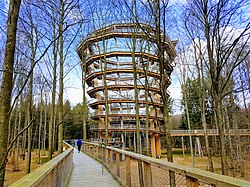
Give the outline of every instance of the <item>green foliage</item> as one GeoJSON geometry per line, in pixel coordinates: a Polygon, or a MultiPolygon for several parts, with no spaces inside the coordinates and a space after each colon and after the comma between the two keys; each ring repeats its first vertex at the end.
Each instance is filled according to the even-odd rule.
{"type": "MultiPolygon", "coordinates": [[[[65,127],[65,139],[75,139],[82,138],[83,136],[83,116],[84,108],[83,104],[78,103],[76,106],[69,110],[69,108],[71,108],[69,103],[66,102],[64,106],[65,107],[64,111],[65,111],[64,117],[65,127]]],[[[90,138],[91,136],[90,127],[96,124],[96,122],[92,120],[91,120],[88,108],[87,109],[87,138],[90,138]]]]}
{"type": "Polygon", "coordinates": [[[169,97],[168,100],[168,109],[170,114],[173,114],[174,112],[173,106],[174,102],[174,99],[171,97],[169,97]]]}
{"type": "MultiPolygon", "coordinates": [[[[197,79],[191,80],[193,79],[188,78],[186,84],[182,86],[182,92],[184,95],[184,91],[183,88],[187,89],[186,90],[187,98],[187,104],[190,120],[192,130],[193,129],[202,129],[201,117],[201,113],[199,97],[199,88],[200,84],[197,79]]],[[[212,119],[212,115],[213,111],[212,106],[212,99],[209,93],[208,89],[207,88],[204,94],[205,94],[205,108],[206,120],[208,124],[210,124],[212,119]]],[[[186,110],[184,100],[184,96],[183,96],[182,103],[183,109],[183,113],[181,122],[180,127],[182,129],[188,129],[186,114],[186,110]]]]}

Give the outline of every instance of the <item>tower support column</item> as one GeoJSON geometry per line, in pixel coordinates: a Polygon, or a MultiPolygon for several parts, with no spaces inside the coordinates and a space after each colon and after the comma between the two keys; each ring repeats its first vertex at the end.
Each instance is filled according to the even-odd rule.
{"type": "Polygon", "coordinates": [[[155,134],[152,133],[151,136],[151,154],[152,158],[156,158],[156,154],[155,143],[155,134]]]}
{"type": "Polygon", "coordinates": [[[161,156],[161,143],[160,134],[157,134],[155,135],[156,139],[156,158],[160,158],[161,156]]]}

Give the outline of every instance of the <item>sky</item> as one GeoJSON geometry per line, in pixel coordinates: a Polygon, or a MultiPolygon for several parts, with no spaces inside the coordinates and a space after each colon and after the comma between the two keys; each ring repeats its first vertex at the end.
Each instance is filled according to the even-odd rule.
{"type": "MultiPolygon", "coordinates": [[[[73,107],[74,106],[78,103],[82,103],[82,96],[83,94],[81,80],[81,70],[80,65],[76,65],[76,67],[71,70],[66,77],[64,81],[65,85],[65,89],[64,100],[70,100],[70,101],[73,107]]],[[[180,83],[178,79],[179,71],[177,67],[174,67],[174,70],[171,75],[172,82],[168,89],[169,93],[170,93],[170,97],[174,99],[174,110],[175,114],[180,114],[181,112],[181,106],[180,102],[182,97],[180,83]]],[[[6,23],[6,19],[4,18],[4,14],[6,14],[8,7],[8,0],[0,0],[0,28],[4,28],[4,26],[6,23]]],[[[174,7],[176,7],[174,13],[175,14],[180,14],[181,10],[177,7],[180,5],[187,2],[186,0],[171,0],[170,2],[177,6],[174,7]]],[[[180,34],[180,32],[175,32],[179,29],[177,28],[172,28],[172,26],[170,30],[168,30],[168,34],[172,40],[174,40],[178,39],[178,34],[180,34]]],[[[81,60],[77,57],[76,56],[76,51],[75,53],[75,57],[73,58],[74,64],[76,64],[81,60]]],[[[0,38],[4,38],[4,33],[0,31],[0,38]]],[[[177,19],[181,19],[180,16],[176,15],[177,19]]],[[[179,43],[181,43],[181,40],[179,40],[179,43]]],[[[77,44],[75,47],[76,48],[77,44]]]]}

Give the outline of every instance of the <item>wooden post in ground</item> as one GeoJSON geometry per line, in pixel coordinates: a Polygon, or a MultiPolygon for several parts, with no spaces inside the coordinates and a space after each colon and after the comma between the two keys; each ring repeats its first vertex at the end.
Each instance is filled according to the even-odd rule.
{"type": "Polygon", "coordinates": [[[152,158],[155,158],[156,156],[155,143],[155,135],[153,134],[151,134],[151,154],[152,158]]]}
{"type": "Polygon", "coordinates": [[[160,134],[158,134],[155,136],[156,140],[156,157],[159,158],[161,157],[161,145],[160,134]]]}

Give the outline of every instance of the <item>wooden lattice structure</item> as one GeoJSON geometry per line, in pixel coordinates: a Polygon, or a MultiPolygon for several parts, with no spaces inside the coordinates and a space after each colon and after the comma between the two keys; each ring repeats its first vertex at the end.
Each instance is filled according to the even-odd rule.
{"type": "MultiPolygon", "coordinates": [[[[94,31],[85,39],[81,43],[77,50],[83,64],[83,70],[86,76],[85,81],[88,86],[87,93],[92,99],[89,106],[96,111],[93,118],[99,122],[97,127],[92,128],[92,131],[97,133],[100,139],[105,138],[105,120],[108,120],[108,136],[110,139],[120,137],[122,147],[135,147],[135,130],[136,121],[134,85],[134,72],[132,60],[133,55],[136,64],[137,82],[137,87],[139,94],[139,111],[141,142],[143,148],[145,136],[145,124],[149,124],[149,131],[152,157],[160,156],[161,152],[160,143],[160,130],[163,123],[163,110],[161,98],[160,84],[160,77],[158,51],[155,34],[156,32],[154,28],[148,25],[142,24],[139,27],[137,24],[129,23],[127,24],[116,24],[94,31]],[[105,88],[107,88],[108,96],[108,116],[105,112],[105,88]],[[149,107],[148,123],[146,123],[146,106],[149,107]],[[134,48],[132,46],[132,38],[136,44],[134,48]],[[147,89],[146,95],[145,85],[147,84],[147,89]],[[106,87],[103,80],[106,79],[106,87]],[[109,119],[105,119],[107,115],[109,119]]],[[[164,47],[164,64],[167,74],[165,75],[168,85],[171,83],[170,79],[170,75],[173,69],[172,62],[175,56],[175,49],[176,41],[170,41],[170,39],[162,34],[162,44],[164,47]]]]}

